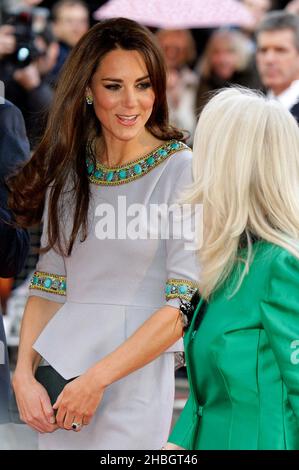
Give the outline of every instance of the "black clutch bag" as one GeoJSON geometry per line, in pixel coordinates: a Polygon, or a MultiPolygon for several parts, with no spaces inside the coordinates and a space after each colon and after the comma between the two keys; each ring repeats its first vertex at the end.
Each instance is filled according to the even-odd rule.
{"type": "Polygon", "coordinates": [[[63,377],[51,366],[39,366],[36,371],[35,376],[36,380],[46,389],[50,399],[52,406],[53,406],[57,399],[59,395],[67,384],[71,382],[74,378],[67,380],[63,377]]]}
{"type": "MultiPolygon", "coordinates": [[[[46,389],[50,399],[52,406],[53,406],[57,399],[59,395],[67,384],[76,378],[74,378],[67,380],[62,377],[52,366],[39,366],[36,371],[35,376],[36,380],[46,389]]],[[[13,393],[10,401],[9,408],[10,421],[16,424],[24,424],[24,422],[20,420],[15,394],[13,393]]]]}

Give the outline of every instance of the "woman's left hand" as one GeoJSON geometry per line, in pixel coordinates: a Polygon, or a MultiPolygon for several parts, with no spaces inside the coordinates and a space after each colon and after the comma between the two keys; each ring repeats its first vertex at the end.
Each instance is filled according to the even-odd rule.
{"type": "Polygon", "coordinates": [[[186,450],[186,449],[170,442],[166,442],[168,443],[163,447],[162,446],[161,450],[186,450]]]}
{"type": "Polygon", "coordinates": [[[56,422],[59,427],[66,430],[73,430],[77,432],[81,430],[83,425],[88,425],[96,411],[102,399],[105,389],[105,387],[99,384],[92,373],[88,371],[65,386],[52,408],[57,411],[56,418],[56,422]],[[74,429],[73,423],[77,423],[77,428],[74,429]]]}

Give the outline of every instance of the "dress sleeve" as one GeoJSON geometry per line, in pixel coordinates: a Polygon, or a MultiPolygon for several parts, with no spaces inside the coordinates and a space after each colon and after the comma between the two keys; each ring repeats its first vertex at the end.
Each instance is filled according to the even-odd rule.
{"type": "Polygon", "coordinates": [[[167,278],[165,289],[166,304],[178,308],[180,305],[180,299],[190,300],[198,286],[199,272],[199,265],[197,259],[194,242],[200,228],[199,214],[190,211],[190,206],[185,205],[178,210],[177,206],[182,197],[184,192],[193,181],[192,174],[192,153],[189,151],[183,153],[182,158],[179,154],[175,157],[181,159],[172,177],[175,182],[170,199],[169,206],[174,208],[174,211],[170,210],[169,225],[169,237],[166,242],[167,262],[166,260],[167,278]]]}
{"type": "MultiPolygon", "coordinates": [[[[52,248],[45,253],[40,254],[36,269],[31,279],[29,289],[29,296],[38,296],[55,302],[64,303],[66,299],[66,270],[64,257],[54,248],[52,248]]],[[[41,240],[41,248],[46,247],[48,243],[48,192],[47,194],[43,218],[43,230],[41,240]]]]}
{"type": "Polygon", "coordinates": [[[283,382],[286,387],[289,402],[297,419],[298,426],[299,424],[299,260],[286,251],[282,251],[273,261],[271,267],[271,271],[266,298],[261,304],[261,314],[262,322],[270,344],[276,358],[283,382]]]}

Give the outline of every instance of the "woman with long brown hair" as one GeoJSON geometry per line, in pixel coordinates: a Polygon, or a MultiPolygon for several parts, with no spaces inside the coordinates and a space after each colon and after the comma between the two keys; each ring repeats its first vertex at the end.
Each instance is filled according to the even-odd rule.
{"type": "Polygon", "coordinates": [[[40,449],[159,449],[168,434],[172,414],[174,389],[174,352],[181,350],[182,321],[178,321],[180,299],[190,299],[195,289],[198,270],[193,251],[185,249],[187,239],[170,231],[164,238],[162,227],[151,237],[151,227],[139,237],[136,218],[127,222],[127,217],[161,204],[171,205],[192,180],[190,149],[182,142],[183,134],[168,125],[164,61],[154,38],[147,29],[130,20],[118,18],[98,23],[82,38],[69,57],[60,79],[44,137],[31,160],[10,184],[12,191],[11,206],[20,225],[29,226],[43,219],[42,249],[36,271],[31,282],[30,295],[23,318],[18,361],[13,382],[21,419],[39,432],[40,449]],[[54,381],[69,381],[51,405],[49,389],[55,385],[54,381]],[[36,371],[42,371],[52,377],[47,390],[37,378],[36,371]]]}

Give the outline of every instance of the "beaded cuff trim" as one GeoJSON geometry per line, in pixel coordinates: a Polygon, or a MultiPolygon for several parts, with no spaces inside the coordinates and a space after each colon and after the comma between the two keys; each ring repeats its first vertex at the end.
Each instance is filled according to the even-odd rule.
{"type": "Polygon", "coordinates": [[[96,168],[94,165],[90,157],[92,151],[90,143],[87,150],[87,158],[86,162],[89,179],[90,182],[99,185],[115,185],[124,184],[139,178],[146,174],[168,158],[172,154],[181,150],[190,149],[187,145],[180,141],[172,140],[154,150],[150,153],[126,165],[114,167],[107,167],[96,161],[96,168]]]}
{"type": "Polygon", "coordinates": [[[66,277],[64,276],[48,273],[36,271],[31,279],[29,288],[34,289],[41,290],[50,293],[62,295],[66,295],[66,277]]]}
{"type": "Polygon", "coordinates": [[[166,300],[171,300],[169,299],[177,298],[186,300],[190,301],[193,295],[198,288],[198,286],[194,282],[186,280],[172,279],[168,279],[166,285],[165,292],[166,296],[166,300]]]}

